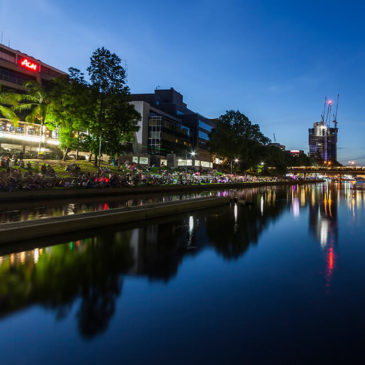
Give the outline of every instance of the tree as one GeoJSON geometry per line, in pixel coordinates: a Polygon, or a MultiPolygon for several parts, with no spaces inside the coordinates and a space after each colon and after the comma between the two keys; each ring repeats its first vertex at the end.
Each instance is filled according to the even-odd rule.
{"type": "Polygon", "coordinates": [[[52,87],[50,92],[51,104],[50,112],[54,123],[53,128],[59,128],[59,135],[60,145],[64,150],[64,159],[66,159],[68,151],[72,149],[78,150],[82,148],[82,132],[86,132],[88,127],[88,120],[91,114],[90,100],[91,100],[90,90],[80,70],[73,68],[69,68],[69,75],[60,77],[53,80],[52,87]]]}
{"type": "MultiPolygon", "coordinates": [[[[116,55],[103,47],[96,50],[92,55],[90,59],[90,65],[87,70],[89,74],[92,99],[93,112],[89,124],[89,143],[90,151],[97,156],[99,152],[100,145],[102,145],[102,151],[112,156],[116,156],[123,152],[125,147],[125,143],[131,141],[134,133],[138,130],[138,121],[140,117],[139,113],[128,103],[130,92],[126,82],[126,72],[121,63],[121,59],[116,55]]],[[[97,164],[97,158],[95,158],[95,164],[97,164]]]]}
{"type": "Polygon", "coordinates": [[[241,168],[247,169],[256,165],[260,162],[264,153],[264,147],[270,140],[263,135],[258,124],[253,124],[245,115],[238,111],[229,110],[225,114],[220,116],[217,122],[217,127],[211,132],[210,147],[211,151],[224,159],[232,160],[238,157],[241,168]]]}
{"type": "Polygon", "coordinates": [[[14,111],[15,106],[16,108],[17,102],[17,96],[12,93],[6,92],[3,91],[0,84],[0,117],[6,118],[6,119],[10,120],[15,123],[19,121],[19,117],[17,115],[14,111]]]}
{"type": "Polygon", "coordinates": [[[267,168],[270,167],[275,167],[275,173],[278,174],[285,174],[286,170],[286,168],[290,165],[291,157],[289,152],[288,151],[284,151],[279,148],[275,146],[266,146],[265,149],[265,155],[263,159],[264,159],[265,163],[265,172],[267,172],[267,168]]]}
{"type": "Polygon", "coordinates": [[[52,121],[49,117],[49,113],[51,106],[51,100],[50,95],[48,90],[37,83],[33,81],[29,81],[24,84],[26,92],[25,94],[13,94],[13,98],[17,101],[15,108],[14,107],[15,111],[22,112],[24,111],[29,112],[25,119],[28,123],[36,124],[40,124],[40,136],[39,149],[38,154],[41,150],[42,140],[44,125],[52,125],[52,121]]]}

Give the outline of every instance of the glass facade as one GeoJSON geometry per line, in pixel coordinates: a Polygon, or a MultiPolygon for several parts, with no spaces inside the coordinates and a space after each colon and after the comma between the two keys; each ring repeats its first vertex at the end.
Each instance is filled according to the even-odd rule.
{"type": "Polygon", "coordinates": [[[200,120],[199,121],[199,128],[206,130],[209,132],[211,132],[212,131],[214,127],[200,120]]]}
{"type": "Polygon", "coordinates": [[[9,81],[7,82],[15,83],[19,85],[23,85],[26,81],[35,80],[35,78],[31,76],[16,72],[17,71],[10,70],[0,67],[0,80],[9,81]]]}
{"type": "Polygon", "coordinates": [[[6,50],[7,49],[0,48],[0,59],[11,63],[16,63],[16,55],[13,53],[6,50]]]}
{"type": "Polygon", "coordinates": [[[209,140],[209,136],[208,134],[204,132],[199,130],[198,133],[199,138],[206,140],[209,140]]]}
{"type": "Polygon", "coordinates": [[[183,126],[177,121],[156,115],[150,115],[148,129],[148,151],[152,154],[165,155],[169,153],[181,153],[191,146],[192,144],[190,140],[190,128],[183,126]]]}

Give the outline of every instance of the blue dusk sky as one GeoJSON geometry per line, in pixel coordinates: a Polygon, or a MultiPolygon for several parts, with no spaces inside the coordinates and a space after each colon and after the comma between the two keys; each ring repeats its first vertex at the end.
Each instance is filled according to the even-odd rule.
{"type": "Polygon", "coordinates": [[[138,0],[105,0],[101,1],[67,0],[0,0],[0,31],[3,35],[3,43],[30,55],[63,70],[71,66],[86,70],[91,52],[98,47],[104,46],[119,55],[127,65],[128,83],[133,93],[150,93],[157,87],[164,88],[173,87],[184,95],[184,100],[192,110],[208,117],[217,117],[229,109],[239,110],[261,126],[262,131],[272,140],[275,132],[277,141],[292,149],[308,150],[308,129],[315,121],[319,121],[325,96],[334,98],[340,93],[338,157],[345,164],[349,159],[365,165],[365,126],[364,122],[365,90],[365,28],[364,23],[365,1],[315,1],[277,0],[138,0]]]}

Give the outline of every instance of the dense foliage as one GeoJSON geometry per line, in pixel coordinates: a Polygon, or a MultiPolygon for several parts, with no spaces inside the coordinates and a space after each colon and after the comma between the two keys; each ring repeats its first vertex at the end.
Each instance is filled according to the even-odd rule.
{"type": "Polygon", "coordinates": [[[277,173],[284,173],[287,166],[302,165],[308,165],[310,162],[306,155],[302,154],[298,157],[291,156],[289,152],[269,144],[270,140],[261,132],[258,124],[253,124],[245,115],[238,111],[229,110],[225,114],[220,116],[217,121],[217,127],[211,132],[210,146],[211,152],[224,161],[227,167],[235,160],[234,165],[238,170],[267,171],[270,166],[277,173]]]}
{"type": "Polygon", "coordinates": [[[50,129],[58,129],[61,146],[65,151],[65,157],[70,149],[89,151],[95,155],[95,162],[100,152],[113,156],[120,155],[125,149],[126,142],[132,142],[134,134],[138,129],[138,123],[140,116],[129,102],[130,91],[126,83],[126,72],[122,65],[121,60],[117,55],[104,48],[99,48],[92,55],[90,59],[90,65],[87,70],[90,81],[86,81],[83,73],[75,68],[69,68],[69,75],[56,78],[46,85],[42,86],[35,82],[26,82],[25,87],[25,93],[0,93],[0,116],[13,120],[19,119],[20,114],[27,122],[46,126],[50,129]]]}

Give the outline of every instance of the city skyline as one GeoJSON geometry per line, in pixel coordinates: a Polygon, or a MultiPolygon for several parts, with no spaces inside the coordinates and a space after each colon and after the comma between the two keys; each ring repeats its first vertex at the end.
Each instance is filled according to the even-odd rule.
{"type": "Polygon", "coordinates": [[[97,47],[104,46],[115,52],[127,63],[128,83],[133,93],[148,93],[158,87],[167,89],[171,87],[185,95],[185,100],[193,110],[198,110],[207,117],[217,117],[229,109],[238,109],[260,126],[265,135],[272,139],[275,132],[277,141],[292,149],[302,149],[308,152],[308,129],[319,120],[325,96],[334,97],[340,92],[338,151],[339,161],[343,163],[353,159],[358,164],[365,164],[365,153],[363,153],[361,109],[365,88],[361,85],[362,69],[365,53],[362,43],[365,33],[361,26],[361,11],[365,6],[358,2],[358,11],[337,1],[326,1],[313,7],[314,2],[296,5],[288,1],[280,1],[273,4],[268,1],[246,1],[244,5],[238,1],[229,1],[224,4],[216,1],[186,1],[183,8],[177,1],[167,3],[162,1],[119,4],[108,0],[100,4],[91,0],[86,8],[82,2],[35,0],[30,7],[24,0],[14,3],[8,0],[0,0],[0,31],[4,44],[23,51],[65,71],[71,66],[85,70],[91,53],[97,47]],[[331,20],[332,28],[327,25],[326,20],[331,20]],[[19,18],[14,23],[14,13],[19,18]]]}

